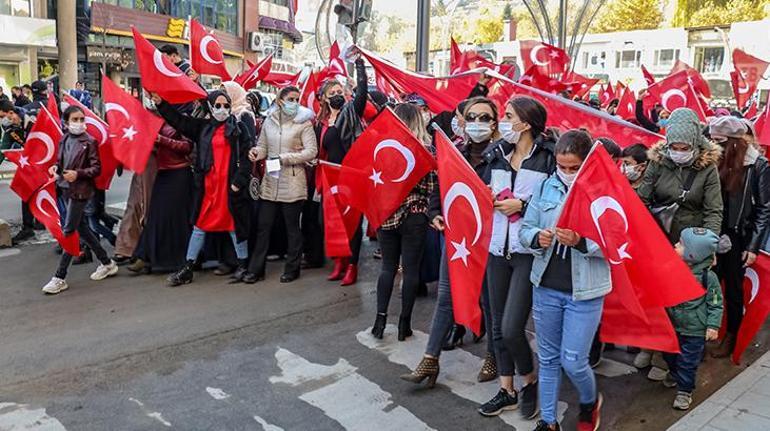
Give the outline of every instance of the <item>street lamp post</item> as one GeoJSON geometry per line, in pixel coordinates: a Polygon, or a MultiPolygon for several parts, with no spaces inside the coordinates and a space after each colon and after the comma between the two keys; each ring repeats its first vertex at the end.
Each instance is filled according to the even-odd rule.
{"type": "Polygon", "coordinates": [[[416,63],[416,70],[419,72],[428,72],[430,39],[429,35],[430,29],[430,0],[418,0],[417,23],[416,63]]]}

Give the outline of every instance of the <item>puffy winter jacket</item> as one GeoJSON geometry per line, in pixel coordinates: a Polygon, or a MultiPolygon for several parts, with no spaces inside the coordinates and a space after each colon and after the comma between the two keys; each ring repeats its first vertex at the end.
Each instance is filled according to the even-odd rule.
{"type": "Polygon", "coordinates": [[[706,328],[719,329],[722,321],[722,294],[718,278],[710,269],[713,260],[710,256],[708,259],[692,267],[692,271],[695,276],[704,286],[704,292],[703,296],[667,309],[676,332],[686,336],[692,336],[705,337],[706,328]]]}

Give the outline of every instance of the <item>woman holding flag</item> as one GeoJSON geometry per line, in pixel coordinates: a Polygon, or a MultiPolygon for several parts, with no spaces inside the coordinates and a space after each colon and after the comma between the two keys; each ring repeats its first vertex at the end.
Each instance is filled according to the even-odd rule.
{"type": "Polygon", "coordinates": [[[534,286],[532,314],[535,325],[539,365],[539,397],[542,420],[536,426],[535,431],[557,431],[561,429],[556,417],[562,370],[567,374],[579,394],[580,408],[577,430],[582,431],[595,431],[599,427],[602,396],[597,390],[594,372],[589,365],[589,351],[601,318],[604,298],[612,289],[609,266],[596,243],[581,237],[575,231],[555,227],[570,188],[592,147],[592,140],[587,132],[572,129],[560,137],[555,147],[556,172],[534,189],[519,234],[520,245],[532,251],[534,255],[530,280],[534,286]]]}

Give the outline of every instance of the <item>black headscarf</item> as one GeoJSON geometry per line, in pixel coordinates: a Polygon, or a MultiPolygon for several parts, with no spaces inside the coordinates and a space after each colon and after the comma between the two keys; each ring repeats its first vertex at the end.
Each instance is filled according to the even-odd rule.
{"type": "MultiPolygon", "coordinates": [[[[232,114],[224,121],[225,127],[225,135],[229,137],[238,136],[240,132],[237,122],[237,119],[232,114]]],[[[215,103],[216,99],[222,96],[226,98],[228,104],[232,104],[232,101],[228,94],[223,90],[216,90],[209,92],[207,97],[210,111],[215,103]]],[[[212,117],[211,120],[213,123],[218,121],[212,117]]]]}

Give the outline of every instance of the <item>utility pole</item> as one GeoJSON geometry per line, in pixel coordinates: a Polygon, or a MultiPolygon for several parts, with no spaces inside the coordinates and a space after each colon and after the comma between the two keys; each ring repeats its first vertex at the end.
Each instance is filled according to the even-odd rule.
{"type": "Polygon", "coordinates": [[[566,49],[567,29],[567,0],[560,0],[559,6],[558,27],[558,47],[562,49],[566,49]]]}
{"type": "Polygon", "coordinates": [[[428,72],[430,39],[429,35],[430,29],[430,0],[418,0],[417,27],[416,58],[416,71],[421,72],[428,72]]]}
{"type": "Polygon", "coordinates": [[[57,3],[57,38],[59,62],[59,88],[63,91],[74,88],[77,80],[77,32],[73,30],[76,29],[76,1],[63,1],[57,3]]]}

